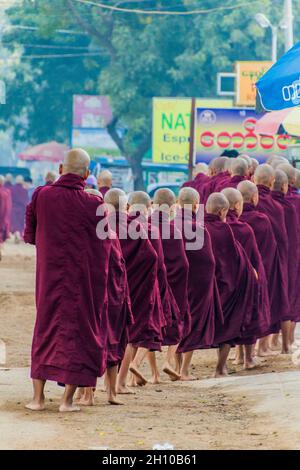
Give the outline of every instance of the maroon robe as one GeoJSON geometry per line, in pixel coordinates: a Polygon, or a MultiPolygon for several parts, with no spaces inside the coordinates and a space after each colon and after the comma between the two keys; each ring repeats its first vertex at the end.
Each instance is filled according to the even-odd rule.
{"type": "Polygon", "coordinates": [[[153,350],[161,350],[161,331],[160,326],[157,322],[157,305],[158,297],[157,274],[157,255],[149,240],[147,235],[141,225],[136,221],[125,213],[119,212],[110,214],[109,218],[111,225],[116,217],[116,231],[119,237],[120,243],[125,261],[133,315],[134,319],[134,324],[129,327],[129,342],[136,347],[142,347],[153,350]],[[130,226],[135,228],[136,232],[140,232],[141,236],[134,240],[128,232],[130,226]]]}
{"type": "Polygon", "coordinates": [[[0,244],[6,241],[7,238],[9,237],[10,229],[11,212],[12,206],[11,195],[10,191],[5,188],[4,186],[0,186],[0,244]]]}
{"type": "Polygon", "coordinates": [[[95,387],[97,378],[102,376],[106,368],[107,358],[108,326],[108,301],[107,288],[111,240],[101,240],[97,237],[96,228],[99,221],[104,219],[96,216],[97,208],[104,203],[102,198],[84,192],[85,182],[83,178],[74,174],[67,174],[51,185],[38,188],[35,192],[26,212],[25,242],[37,245],[36,295],[37,315],[33,338],[31,375],[32,379],[52,380],[65,384],[95,387]]]}
{"type": "Polygon", "coordinates": [[[271,315],[271,319],[270,328],[268,333],[277,333],[280,328],[280,324],[282,304],[286,303],[286,297],[282,290],[277,288],[282,284],[282,271],[280,268],[280,262],[277,244],[270,220],[268,216],[258,211],[252,203],[244,203],[243,213],[240,218],[241,221],[249,224],[253,230],[255,235],[257,244],[261,255],[265,270],[268,286],[271,315]]]}
{"type": "Polygon", "coordinates": [[[103,197],[103,199],[106,194],[111,188],[109,187],[104,186],[100,188],[99,189],[99,190],[101,193],[103,197]]]}
{"type": "Polygon", "coordinates": [[[234,188],[236,189],[240,182],[246,181],[248,179],[244,176],[236,175],[226,179],[225,179],[218,185],[217,189],[220,193],[223,189],[228,188],[234,188]]]}
{"type": "Polygon", "coordinates": [[[22,184],[16,184],[11,188],[12,202],[12,216],[11,229],[12,233],[19,232],[22,236],[24,229],[25,217],[26,207],[29,202],[28,191],[24,188],[22,184]]]}
{"type": "Polygon", "coordinates": [[[269,300],[268,287],[265,270],[260,252],[259,251],[254,232],[252,228],[245,222],[239,219],[234,210],[229,210],[227,217],[227,222],[230,226],[236,239],[241,244],[245,251],[250,262],[258,274],[258,278],[257,289],[255,293],[255,301],[251,320],[244,333],[244,337],[247,337],[246,342],[241,339],[241,344],[254,344],[257,338],[264,337],[268,332],[270,327],[271,321],[270,305],[269,300]]]}
{"type": "Polygon", "coordinates": [[[186,182],[182,185],[182,188],[186,187],[190,187],[197,190],[200,196],[202,202],[204,188],[206,184],[208,184],[210,180],[210,177],[202,173],[198,173],[194,179],[186,182]]]}
{"type": "MultiPolygon", "coordinates": [[[[193,250],[186,250],[186,254],[189,264],[188,289],[188,294],[191,317],[191,330],[189,334],[182,339],[178,348],[178,352],[186,352],[201,349],[210,348],[214,344],[215,332],[215,322],[218,317],[219,323],[223,323],[223,317],[220,299],[215,275],[216,263],[214,258],[210,236],[206,228],[198,226],[198,230],[200,229],[204,238],[204,244],[201,249],[193,250]]],[[[186,240],[184,228],[188,228],[190,233],[195,232],[197,224],[196,217],[192,212],[185,210],[179,213],[179,217],[185,217],[183,228],[183,237],[185,242],[192,243],[194,240],[186,240]]]]}
{"type": "MultiPolygon", "coordinates": [[[[295,315],[296,316],[294,321],[300,322],[300,297],[299,293],[300,285],[300,243],[298,243],[297,254],[296,253],[297,260],[294,261],[297,263],[297,284],[295,296],[291,300],[291,308],[295,315]]],[[[294,206],[296,210],[298,220],[297,224],[298,230],[298,235],[300,230],[300,195],[296,188],[289,187],[287,198],[294,206]]]]}
{"type": "Polygon", "coordinates": [[[272,198],[270,189],[263,185],[257,185],[259,193],[259,202],[257,206],[257,210],[267,215],[271,223],[277,244],[279,257],[279,265],[281,272],[281,283],[276,288],[283,291],[281,306],[281,312],[280,317],[281,321],[289,316],[290,309],[288,293],[288,237],[285,222],[284,208],[279,203],[272,198]]]}
{"type": "Polygon", "coordinates": [[[155,211],[152,215],[152,224],[158,226],[160,231],[168,282],[176,302],[171,302],[172,310],[172,324],[167,326],[163,344],[167,346],[179,344],[183,336],[185,336],[189,333],[191,326],[191,319],[188,301],[188,262],[185,251],[182,236],[178,229],[175,227],[174,222],[170,222],[168,213],[155,211]],[[167,237],[163,236],[165,230],[170,236],[167,237]]]}
{"type": "Polygon", "coordinates": [[[257,283],[253,269],[244,250],[238,241],[235,240],[233,233],[230,227],[226,222],[222,222],[217,215],[210,214],[205,214],[205,225],[211,237],[212,245],[216,263],[216,277],[222,306],[224,321],[224,325],[217,318],[216,325],[215,339],[214,341],[215,345],[228,344],[233,345],[247,334],[247,328],[252,318],[255,290],[257,283]]]}
{"type": "Polygon", "coordinates": [[[208,182],[204,185],[202,194],[203,196],[203,203],[206,204],[207,200],[210,195],[211,194],[215,192],[219,192],[218,187],[230,178],[230,174],[228,170],[221,172],[211,177],[210,178],[208,182]]]}
{"type": "Polygon", "coordinates": [[[298,263],[297,265],[299,247],[300,241],[299,234],[298,217],[296,209],[292,202],[280,191],[272,191],[271,197],[281,205],[284,211],[285,223],[288,239],[288,289],[290,309],[286,317],[283,317],[282,320],[287,320],[296,321],[299,312],[295,311],[294,299],[299,295],[298,286],[299,288],[298,271],[298,263]]]}
{"type": "Polygon", "coordinates": [[[111,250],[109,264],[108,289],[108,346],[107,367],[109,368],[120,364],[123,359],[129,339],[128,327],[134,323],[131,307],[125,262],[122,252],[119,240],[117,238],[111,240],[111,250]]]}

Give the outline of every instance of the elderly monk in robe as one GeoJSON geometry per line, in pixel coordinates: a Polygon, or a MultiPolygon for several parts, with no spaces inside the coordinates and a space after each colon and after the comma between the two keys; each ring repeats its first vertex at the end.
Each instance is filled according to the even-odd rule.
{"type": "Polygon", "coordinates": [[[177,216],[182,218],[181,228],[185,245],[185,249],[189,264],[188,293],[192,324],[191,330],[189,334],[183,338],[178,348],[179,352],[183,353],[183,359],[181,371],[181,380],[187,381],[196,380],[189,372],[191,362],[194,351],[204,349],[211,348],[214,343],[216,317],[222,323],[223,317],[220,299],[215,275],[216,263],[213,252],[210,236],[204,225],[197,220],[197,213],[199,208],[200,200],[198,192],[194,189],[190,188],[182,188],[179,194],[179,203],[181,210],[177,216]],[[194,248],[189,247],[189,244],[193,244],[194,248]]]}
{"type": "Polygon", "coordinates": [[[232,230],[235,237],[243,247],[251,263],[258,275],[258,279],[257,288],[255,294],[255,301],[251,319],[248,325],[246,325],[243,336],[238,343],[242,345],[237,348],[237,353],[236,364],[243,364],[245,369],[254,369],[259,363],[255,357],[253,349],[257,339],[265,336],[269,329],[271,320],[270,315],[270,309],[268,287],[265,271],[261,255],[259,251],[254,232],[250,225],[240,219],[243,211],[243,198],[241,193],[237,190],[233,188],[225,188],[222,192],[228,200],[230,207],[226,219],[232,230]]]}
{"type": "Polygon", "coordinates": [[[0,262],[2,256],[1,249],[1,245],[8,239],[10,231],[11,209],[12,204],[11,201],[11,194],[9,190],[4,187],[5,181],[4,177],[0,174],[0,262]]]}
{"type": "MultiPolygon", "coordinates": [[[[258,167],[254,175],[254,181],[257,186],[259,193],[259,201],[257,207],[257,209],[269,217],[275,237],[277,242],[280,264],[282,284],[277,286],[277,288],[282,290],[283,296],[282,296],[280,320],[277,327],[273,333],[271,344],[273,350],[279,349],[278,342],[278,335],[280,328],[280,324],[283,319],[286,319],[289,314],[290,309],[289,298],[289,289],[288,282],[289,278],[288,273],[288,236],[286,226],[284,211],[283,206],[272,198],[271,193],[275,179],[275,171],[270,165],[265,164],[258,167]]],[[[282,333],[284,337],[282,343],[287,344],[288,340],[286,336],[288,332],[284,330],[282,333]]]]}
{"type": "Polygon", "coordinates": [[[233,187],[231,188],[236,188],[240,182],[246,180],[249,173],[248,172],[248,167],[247,163],[244,158],[238,157],[231,162],[231,167],[230,171],[231,173],[231,177],[225,180],[219,185],[218,186],[218,191],[222,191],[223,189],[233,187]]]}
{"type": "MultiPolygon", "coordinates": [[[[258,190],[255,184],[249,181],[244,181],[238,185],[238,189],[241,193],[244,201],[243,212],[240,218],[241,221],[245,222],[251,226],[255,234],[258,247],[261,254],[267,279],[271,314],[269,333],[276,331],[281,319],[281,306],[285,299],[285,295],[282,290],[278,288],[283,282],[279,254],[276,240],[269,217],[256,209],[259,201],[259,195],[258,190]]],[[[276,353],[270,349],[270,338],[268,333],[266,336],[258,341],[258,357],[272,356],[276,353]]]]}
{"type": "MultiPolygon", "coordinates": [[[[133,324],[133,318],[131,308],[125,263],[122,253],[120,243],[115,233],[110,232],[111,246],[111,250],[109,262],[108,285],[108,334],[107,357],[107,365],[104,382],[108,398],[108,403],[112,405],[124,405],[117,398],[117,392],[116,388],[117,382],[118,368],[123,359],[128,342],[128,325],[133,324]]],[[[80,389],[77,397],[81,406],[93,406],[95,402],[94,395],[95,388],[91,388],[80,389]]],[[[86,192],[102,198],[101,193],[95,189],[85,188],[86,192]]]]}
{"type": "Polygon", "coordinates": [[[203,188],[205,184],[207,184],[210,180],[209,176],[208,175],[208,165],[205,163],[198,163],[195,167],[193,171],[193,180],[185,182],[182,186],[182,188],[186,187],[190,187],[196,189],[201,197],[202,197],[203,188]]]}
{"type": "Polygon", "coordinates": [[[292,328],[293,330],[292,322],[295,323],[300,313],[294,310],[295,300],[299,294],[299,287],[297,255],[299,251],[299,245],[300,241],[299,236],[298,215],[295,207],[292,202],[288,199],[287,195],[289,187],[289,181],[285,172],[278,169],[275,172],[275,180],[272,193],[272,198],[281,205],[284,211],[286,230],[287,228],[288,242],[288,281],[290,310],[286,317],[282,318],[282,329],[283,335],[282,354],[288,354],[292,352],[291,348],[292,328]]]}
{"type": "Polygon", "coordinates": [[[173,218],[176,202],[175,194],[170,190],[166,188],[157,190],[154,196],[154,211],[152,217],[152,224],[158,225],[161,236],[168,281],[177,304],[172,303],[172,325],[167,325],[163,345],[168,346],[167,356],[164,371],[174,380],[180,379],[181,361],[181,355],[176,353],[179,344],[183,337],[187,336],[191,328],[191,318],[188,300],[188,273],[189,265],[185,250],[181,232],[175,225],[173,218]],[[175,365],[176,375],[173,374],[173,367],[175,365]]]}
{"type": "Polygon", "coordinates": [[[24,187],[24,179],[21,175],[17,176],[15,185],[11,188],[12,204],[12,215],[11,230],[15,235],[15,239],[17,243],[23,236],[25,217],[26,207],[29,201],[28,191],[24,187]]]}
{"type": "Polygon", "coordinates": [[[203,203],[205,204],[210,194],[215,193],[218,189],[219,185],[223,183],[229,179],[231,175],[228,168],[229,163],[231,166],[231,160],[227,157],[219,157],[212,160],[209,164],[209,171],[210,181],[204,185],[202,195],[203,203]]]}
{"type": "Polygon", "coordinates": [[[112,181],[113,177],[111,172],[108,170],[104,170],[102,171],[101,171],[98,177],[98,188],[101,193],[103,196],[104,197],[107,192],[112,188],[112,181]]]}
{"type": "Polygon", "coordinates": [[[219,321],[216,322],[216,328],[214,342],[215,346],[219,346],[218,361],[216,371],[216,377],[222,377],[227,375],[227,360],[231,346],[236,345],[236,341],[242,337],[246,327],[251,320],[254,306],[254,296],[257,283],[256,273],[240,243],[236,240],[230,227],[226,222],[226,218],[229,208],[229,204],[225,196],[220,193],[213,193],[208,199],[206,206],[205,225],[210,234],[216,263],[216,276],[221,302],[223,312],[224,324],[219,321]]]}
{"type": "MultiPolygon", "coordinates": [[[[172,309],[178,309],[177,304],[171,289],[168,283],[167,272],[164,260],[164,255],[162,243],[158,226],[152,221],[151,212],[152,202],[148,194],[142,191],[135,191],[130,194],[128,200],[129,212],[129,216],[134,218],[138,216],[138,219],[148,234],[149,239],[158,256],[157,285],[157,299],[154,314],[156,319],[156,323],[160,329],[159,333],[161,337],[161,343],[163,343],[166,327],[172,325],[172,309]]],[[[151,383],[156,384],[160,383],[160,376],[156,361],[155,351],[148,351],[148,357],[152,374],[151,383]]],[[[164,364],[163,369],[165,373],[169,374],[171,378],[177,377],[176,371],[168,369],[168,364],[164,364]]]]}
{"type": "Polygon", "coordinates": [[[107,352],[107,301],[107,289],[109,262],[111,243],[110,239],[100,240],[97,236],[96,229],[99,221],[105,221],[105,216],[97,217],[96,212],[103,203],[101,199],[84,192],[85,180],[89,174],[90,157],[83,149],[75,149],[68,152],[60,169],[61,176],[56,183],[38,188],[33,195],[32,201],[27,208],[26,218],[25,241],[36,245],[37,253],[36,300],[37,308],[37,315],[33,338],[31,376],[33,380],[34,394],[33,401],[26,406],[29,410],[39,411],[44,409],[44,388],[47,380],[52,380],[65,385],[65,390],[59,410],[63,412],[79,411],[80,407],[73,405],[73,396],[78,386],[96,387],[97,378],[102,376],[106,368],[107,352]]]}
{"type": "Polygon", "coordinates": [[[119,371],[117,391],[121,394],[131,393],[127,387],[127,378],[129,370],[137,377],[139,385],[146,385],[147,381],[138,368],[146,353],[150,350],[156,351],[161,349],[161,331],[155,317],[158,292],[157,275],[158,257],[148,238],[147,234],[139,222],[128,216],[127,211],[127,198],[125,192],[119,189],[111,189],[106,194],[104,199],[110,212],[109,217],[110,226],[117,234],[119,238],[127,272],[127,276],[130,294],[134,324],[129,327],[129,342],[119,371]]]}

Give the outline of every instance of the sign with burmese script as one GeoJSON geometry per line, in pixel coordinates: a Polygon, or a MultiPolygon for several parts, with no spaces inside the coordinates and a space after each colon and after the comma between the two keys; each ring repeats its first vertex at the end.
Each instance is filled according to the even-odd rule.
{"type": "Polygon", "coordinates": [[[283,153],[292,139],[289,135],[285,135],[263,136],[255,133],[255,125],[260,116],[257,115],[254,110],[236,109],[227,109],[197,108],[195,119],[195,156],[196,162],[208,162],[213,158],[220,156],[227,149],[236,149],[240,154],[244,153],[260,160],[264,160],[273,153],[283,153]]]}
{"type": "MultiPolygon", "coordinates": [[[[161,164],[188,164],[189,158],[190,127],[191,109],[191,98],[153,98],[153,126],[152,159],[154,163],[161,164]]],[[[232,107],[232,100],[208,99],[197,99],[196,106],[208,106],[212,108],[225,107],[232,107]]]]}

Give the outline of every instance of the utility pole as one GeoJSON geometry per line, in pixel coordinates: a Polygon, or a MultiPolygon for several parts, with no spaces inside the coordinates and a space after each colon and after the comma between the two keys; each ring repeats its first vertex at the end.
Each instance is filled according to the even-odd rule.
{"type": "Polygon", "coordinates": [[[293,9],[292,0],[285,0],[284,5],[284,9],[285,27],[286,25],[285,32],[285,50],[287,51],[292,48],[294,44],[293,29],[293,9]]]}

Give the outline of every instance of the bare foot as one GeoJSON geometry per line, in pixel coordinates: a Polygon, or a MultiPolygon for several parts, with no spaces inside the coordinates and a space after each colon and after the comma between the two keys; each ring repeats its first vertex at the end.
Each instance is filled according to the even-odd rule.
{"type": "Polygon", "coordinates": [[[260,361],[259,361],[254,358],[253,357],[252,361],[248,362],[245,362],[244,366],[244,370],[251,370],[261,366],[261,365],[260,361]]]}
{"type": "Polygon", "coordinates": [[[279,353],[278,351],[274,351],[270,349],[262,351],[258,351],[258,357],[269,357],[278,355],[279,353]]]}
{"type": "Polygon", "coordinates": [[[228,374],[227,369],[225,369],[221,371],[220,370],[216,370],[214,377],[215,378],[221,378],[228,377],[228,374]]]}
{"type": "Polygon", "coordinates": [[[75,400],[81,400],[84,395],[84,389],[82,388],[78,388],[76,395],[75,400]]]}
{"type": "Polygon", "coordinates": [[[132,364],[129,368],[130,372],[136,376],[139,380],[139,385],[142,386],[143,386],[147,384],[147,380],[139,370],[133,365],[132,364]]]}
{"type": "Polygon", "coordinates": [[[179,373],[178,373],[173,369],[170,366],[166,365],[163,368],[163,372],[167,374],[170,378],[172,381],[176,381],[180,380],[181,377],[179,373]]]}
{"type": "Polygon", "coordinates": [[[149,382],[150,384],[157,385],[163,383],[160,377],[158,376],[154,376],[154,378],[153,376],[149,382]]]}
{"type": "Polygon", "coordinates": [[[124,405],[124,403],[118,400],[114,397],[110,397],[108,400],[108,403],[111,405],[120,406],[124,405]]]}
{"type": "Polygon", "coordinates": [[[181,375],[180,380],[183,381],[197,381],[200,379],[191,375],[181,375]]]}
{"type": "Polygon", "coordinates": [[[288,348],[290,349],[283,350],[281,351],[281,355],[288,355],[292,354],[293,350],[292,352],[292,349],[288,348]]]}
{"type": "Polygon", "coordinates": [[[73,404],[70,405],[66,404],[61,404],[59,408],[59,412],[63,413],[72,412],[77,412],[81,411],[80,407],[73,404]]]}
{"type": "Polygon", "coordinates": [[[244,364],[244,360],[240,358],[235,358],[232,362],[233,365],[242,365],[244,364]]]}
{"type": "Polygon", "coordinates": [[[25,408],[30,410],[33,411],[44,411],[45,409],[44,401],[39,403],[33,401],[26,405],[25,404],[25,408]]]}
{"type": "Polygon", "coordinates": [[[130,390],[127,386],[121,386],[119,385],[117,389],[117,394],[130,395],[135,395],[135,392],[130,390]]]}
{"type": "Polygon", "coordinates": [[[79,402],[80,405],[83,406],[93,406],[95,405],[95,401],[93,396],[92,398],[86,399],[82,398],[79,402]]]}

